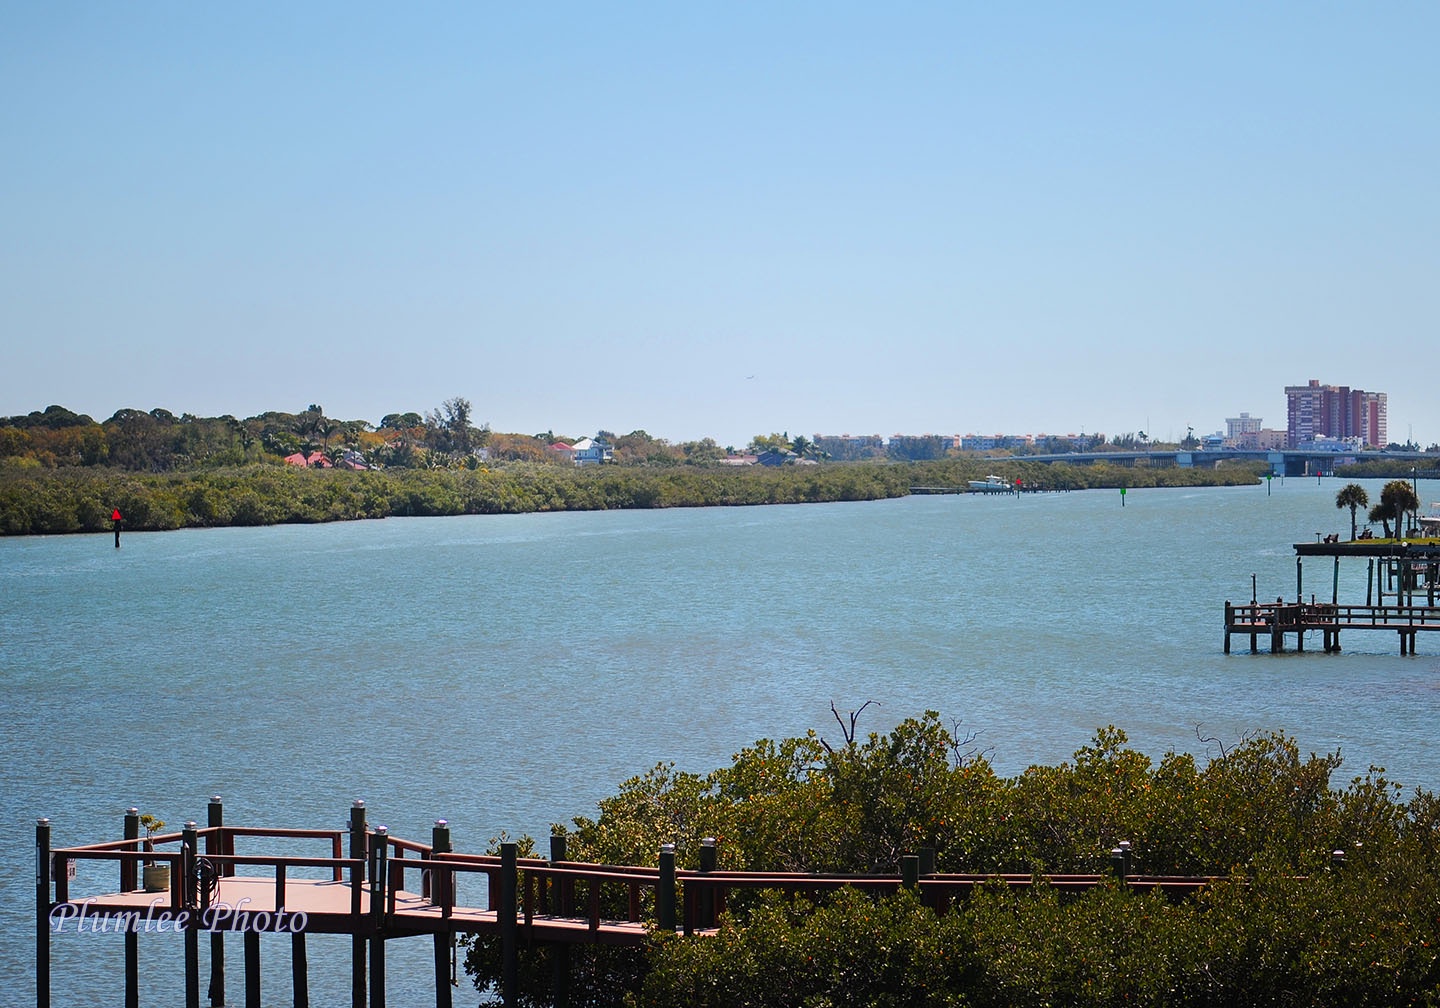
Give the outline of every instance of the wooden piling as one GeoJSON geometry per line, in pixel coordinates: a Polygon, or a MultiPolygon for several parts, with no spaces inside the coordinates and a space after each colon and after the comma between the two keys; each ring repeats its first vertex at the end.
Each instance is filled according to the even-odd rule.
{"type": "MultiPolygon", "coordinates": [[[[140,816],[138,808],[130,807],[126,811],[123,823],[123,838],[128,841],[134,841],[134,846],[127,849],[138,851],[142,848],[139,840],[140,816]]],[[[133,860],[120,861],[120,891],[129,892],[140,888],[138,864],[133,860]]]]}
{"type": "Polygon", "coordinates": [[[126,1008],[140,1008],[138,952],[138,933],[133,928],[127,928],[124,938],[124,968],[125,1002],[126,1008]]]}
{"type": "Polygon", "coordinates": [[[661,932],[674,933],[676,923],[676,892],[677,888],[676,873],[675,847],[673,843],[668,843],[661,846],[658,863],[659,875],[656,900],[657,908],[657,927],[661,932]]]}
{"type": "MultiPolygon", "coordinates": [[[[133,928],[127,928],[124,937],[124,995],[126,1008],[140,1008],[139,984],[138,947],[138,933],[133,928]]],[[[140,887],[138,862],[132,860],[120,861],[120,888],[122,892],[134,891],[140,887]]],[[[126,810],[123,823],[123,838],[135,844],[129,849],[140,850],[139,831],[139,811],[137,807],[131,807],[126,810]]]]}
{"type": "MultiPolygon", "coordinates": [[[[366,938],[358,932],[352,936],[352,1008],[366,1008],[367,991],[366,938]]],[[[365,802],[359,798],[352,802],[349,821],[349,858],[364,863],[367,856],[367,835],[365,802]]],[[[352,894],[352,908],[358,917],[359,896],[365,880],[361,867],[353,866],[350,873],[350,883],[352,894]]]]}
{"type": "MultiPolygon", "coordinates": [[[[210,980],[208,994],[211,1008],[219,1008],[225,1004],[225,969],[224,934],[222,930],[216,929],[210,933],[210,980]]],[[[220,795],[213,795],[210,799],[207,809],[207,824],[210,829],[205,838],[206,856],[232,853],[224,849],[224,840],[220,831],[223,827],[223,804],[220,795]]],[[[218,876],[233,872],[233,867],[216,869],[218,876]]]]}
{"type": "MultiPolygon", "coordinates": [[[[715,891],[711,885],[705,884],[700,888],[698,903],[699,926],[706,929],[715,928],[716,922],[715,891]]],[[[716,870],[718,859],[717,840],[713,837],[706,837],[701,840],[699,867],[700,873],[709,874],[716,870]]]]}
{"type": "Polygon", "coordinates": [[[247,927],[242,935],[246,1008],[261,1008],[261,977],[260,936],[258,932],[247,927]]]}
{"type": "MultiPolygon", "coordinates": [[[[934,847],[924,846],[917,849],[918,871],[921,878],[934,874],[937,869],[937,853],[934,847]]],[[[921,903],[935,909],[939,910],[939,904],[933,891],[928,893],[922,887],[921,894],[921,903]]]]}
{"type": "Polygon", "coordinates": [[[517,1004],[518,993],[517,870],[518,848],[515,842],[501,843],[500,899],[497,908],[497,922],[501,937],[502,959],[502,1003],[510,1008],[517,1004]]]}
{"type": "Polygon", "coordinates": [[[1132,849],[1129,841],[1121,841],[1116,847],[1112,849],[1110,857],[1112,870],[1122,885],[1127,883],[1128,878],[1131,873],[1132,859],[1132,849]]]}
{"type": "Polygon", "coordinates": [[[293,1003],[293,1008],[309,1008],[308,985],[308,958],[305,932],[293,932],[291,938],[291,964],[293,1003]]]}
{"type": "Polygon", "coordinates": [[[37,1008],[49,1008],[51,993],[50,960],[50,924],[51,824],[49,818],[39,818],[36,823],[35,837],[36,855],[36,986],[37,1008]]]}
{"type": "Polygon", "coordinates": [[[919,860],[917,855],[908,854],[900,856],[900,868],[901,884],[903,888],[914,890],[918,888],[919,876],[919,860]]]}
{"type": "MultiPolygon", "coordinates": [[[[569,943],[557,942],[550,946],[552,965],[552,991],[554,1008],[569,1008],[570,948],[569,943]]],[[[552,880],[551,912],[563,916],[571,915],[573,906],[573,880],[563,878],[552,880]]],[[[549,862],[553,865],[567,860],[567,837],[562,834],[551,834],[549,862]]]]}
{"type": "MultiPolygon", "coordinates": [[[[452,1008],[453,1000],[449,974],[452,932],[437,932],[433,938],[433,954],[436,1008],[452,1008]]],[[[432,859],[443,853],[449,853],[453,850],[448,820],[436,819],[432,829],[432,859]]],[[[449,895],[451,882],[449,877],[433,869],[430,873],[430,892],[432,901],[444,907],[451,902],[449,895]]]]}
{"type": "Polygon", "coordinates": [[[370,895],[372,926],[372,936],[370,940],[370,1000],[372,1008],[386,1008],[385,979],[384,919],[388,900],[387,892],[389,839],[387,826],[382,825],[375,828],[370,859],[370,895]]]}
{"type": "MultiPolygon", "coordinates": [[[[187,821],[182,830],[182,857],[180,863],[181,905],[191,910],[184,932],[185,988],[185,1008],[200,1008],[199,955],[199,940],[200,914],[193,912],[198,903],[195,897],[195,873],[197,838],[197,824],[193,821],[187,821]]],[[[172,892],[176,880],[172,879],[172,892]]]]}

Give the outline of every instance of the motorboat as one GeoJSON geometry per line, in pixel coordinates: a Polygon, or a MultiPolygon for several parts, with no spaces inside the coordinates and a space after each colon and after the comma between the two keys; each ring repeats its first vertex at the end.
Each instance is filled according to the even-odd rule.
{"type": "Polygon", "coordinates": [[[1433,538],[1440,538],[1440,502],[1431,502],[1428,514],[1416,517],[1420,537],[1433,538]]]}
{"type": "Polygon", "coordinates": [[[1014,487],[999,476],[991,474],[983,480],[968,480],[970,492],[991,493],[1014,493],[1014,487]]]}

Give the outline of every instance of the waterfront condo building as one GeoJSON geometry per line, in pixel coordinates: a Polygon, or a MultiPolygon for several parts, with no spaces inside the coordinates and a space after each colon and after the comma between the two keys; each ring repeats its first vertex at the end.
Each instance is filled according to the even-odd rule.
{"type": "Polygon", "coordinates": [[[1384,448],[1388,440],[1387,419],[1387,395],[1382,392],[1368,392],[1341,386],[1321,385],[1318,380],[1310,379],[1307,385],[1286,387],[1287,409],[1287,447],[1294,449],[1323,437],[1341,440],[1358,438],[1368,447],[1384,448]]]}
{"type": "Polygon", "coordinates": [[[1226,419],[1227,428],[1225,438],[1231,442],[1236,442],[1244,435],[1258,433],[1263,427],[1262,417],[1251,417],[1249,413],[1241,411],[1240,416],[1226,419]]]}

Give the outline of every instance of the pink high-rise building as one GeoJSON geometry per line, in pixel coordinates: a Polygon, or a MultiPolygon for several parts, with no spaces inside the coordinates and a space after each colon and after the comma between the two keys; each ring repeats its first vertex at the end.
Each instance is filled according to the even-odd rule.
{"type": "Polygon", "coordinates": [[[1341,386],[1321,385],[1318,380],[1312,379],[1305,386],[1286,386],[1287,410],[1287,447],[1295,448],[1319,438],[1349,439],[1359,438],[1365,446],[1383,448],[1388,442],[1387,415],[1387,395],[1382,392],[1372,392],[1341,386]]]}

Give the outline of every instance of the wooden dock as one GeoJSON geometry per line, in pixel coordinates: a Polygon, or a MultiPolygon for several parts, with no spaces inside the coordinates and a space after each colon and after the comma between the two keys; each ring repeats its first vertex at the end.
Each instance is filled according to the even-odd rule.
{"type": "Polygon", "coordinates": [[[1305,633],[1316,630],[1321,634],[1323,651],[1329,653],[1340,652],[1340,630],[1388,630],[1398,634],[1400,654],[1413,654],[1418,633],[1440,630],[1440,607],[1425,605],[1382,605],[1311,603],[1288,603],[1278,600],[1274,603],[1226,604],[1224,652],[1230,654],[1232,635],[1248,635],[1251,653],[1258,652],[1260,638],[1268,639],[1270,653],[1284,653],[1286,635],[1294,635],[1296,652],[1304,652],[1305,633]]]}
{"type": "Polygon", "coordinates": [[[1225,603],[1224,653],[1230,654],[1233,635],[1249,636],[1250,652],[1258,652],[1261,638],[1268,639],[1270,653],[1284,653],[1287,635],[1294,635],[1295,651],[1304,651],[1306,632],[1319,632],[1325,653],[1339,652],[1341,630],[1386,630],[1398,635],[1400,654],[1414,654],[1418,633],[1440,630],[1440,607],[1436,596],[1440,586],[1440,546],[1432,542],[1353,541],[1296,544],[1296,593],[1294,601],[1259,602],[1252,596],[1250,603],[1225,603]],[[1340,562],[1347,557],[1367,560],[1365,603],[1340,603],[1338,596],[1340,562]],[[1328,585],[1330,602],[1319,601],[1313,590],[1307,602],[1303,575],[1306,559],[1330,558],[1333,562],[1328,585]]]}
{"type": "MultiPolygon", "coordinates": [[[[642,945],[657,931],[695,935],[713,934],[730,893],[763,888],[818,897],[847,886],[883,894],[910,886],[938,913],[983,883],[1025,888],[1040,881],[1062,889],[1087,889],[1117,875],[1127,885],[1184,895],[1209,883],[1207,878],[1150,877],[1132,873],[1128,844],[1112,852],[1112,875],[1001,875],[936,873],[933,850],[902,857],[899,874],[862,876],[720,871],[714,841],[702,841],[696,870],[678,870],[674,845],[662,845],[655,866],[608,865],[567,861],[565,836],[552,837],[549,859],[519,858],[516,843],[501,844],[499,855],[454,852],[448,823],[437,819],[429,844],[406,840],[367,825],[364,802],[356,802],[344,831],[225,826],[219,797],[211,799],[206,828],[190,821],[181,832],[141,840],[137,809],[126,812],[123,839],[78,847],[52,848],[50,820],[37,821],[36,982],[37,1008],[51,1008],[51,936],[72,931],[115,935],[124,940],[123,1004],[139,1008],[139,933],[174,933],[183,943],[186,1008],[201,1006],[201,936],[208,940],[208,1004],[235,1004],[225,999],[227,938],[241,941],[246,1008],[260,1006],[260,934],[290,935],[293,1004],[308,1008],[307,934],[351,935],[352,1007],[385,1008],[385,945],[394,939],[432,939],[436,1008],[453,1008],[454,938],[459,935],[498,936],[503,962],[502,998],[507,1005],[517,1002],[519,948],[542,942],[557,950],[557,965],[568,960],[564,950],[578,943],[642,945]],[[144,863],[169,865],[169,887],[157,892],[141,888],[141,868],[144,863]],[[108,864],[117,871],[115,888],[91,893],[72,891],[72,880],[93,880],[108,864]],[[325,854],[237,854],[245,844],[321,847],[325,854]]],[[[557,992],[569,986],[561,965],[555,977],[557,992]]]]}

